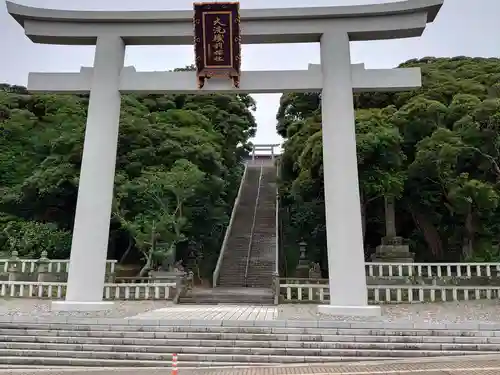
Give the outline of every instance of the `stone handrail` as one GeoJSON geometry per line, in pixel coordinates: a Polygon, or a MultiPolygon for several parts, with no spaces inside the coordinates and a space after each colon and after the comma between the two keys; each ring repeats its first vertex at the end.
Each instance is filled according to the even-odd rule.
{"type": "Polygon", "coordinates": [[[367,272],[367,276],[405,276],[428,277],[455,277],[490,276],[500,274],[500,263],[366,263],[365,266],[367,272]]]}
{"type": "Polygon", "coordinates": [[[261,183],[263,175],[263,166],[261,166],[260,171],[258,183],[258,187],[253,215],[252,224],[249,241],[247,255],[245,270],[244,281],[246,287],[247,285],[248,273],[250,262],[251,253],[253,244],[253,239],[255,228],[256,222],[256,218],[258,207],[260,195],[261,187],[261,183]]]}
{"type": "MultiPolygon", "coordinates": [[[[453,286],[431,285],[368,285],[369,300],[373,303],[380,304],[416,303],[435,302],[439,302],[488,299],[498,299],[500,296],[500,286],[453,286]]],[[[280,301],[286,303],[327,303],[329,300],[329,288],[328,284],[280,284],[280,301]]]]}
{"type": "MultiPolygon", "coordinates": [[[[70,259],[48,259],[48,273],[68,273],[69,267],[70,259]]],[[[19,258],[16,262],[18,262],[20,266],[20,272],[25,273],[31,273],[36,271],[40,259],[23,259],[19,258]]],[[[9,264],[13,262],[13,260],[9,258],[0,259],[1,268],[0,269],[4,272],[8,272],[9,268],[9,264]]],[[[111,273],[115,273],[116,260],[107,260],[107,270],[111,273]]]]}
{"type": "MultiPolygon", "coordinates": [[[[366,275],[369,277],[404,277],[429,278],[452,277],[459,277],[463,278],[500,276],[500,263],[379,263],[365,262],[366,275]]],[[[286,278],[281,278],[281,282],[293,284],[298,283],[328,283],[328,279],[314,278],[304,278],[288,277],[286,278]]]]}
{"type": "MultiPolygon", "coordinates": [[[[118,284],[110,283],[104,284],[103,295],[104,300],[172,300],[175,295],[174,290],[176,290],[177,283],[172,282],[168,283],[158,283],[152,284],[142,283],[138,284],[124,283],[118,284]]],[[[63,299],[66,293],[67,283],[63,282],[34,282],[12,281],[0,281],[0,297],[23,298],[30,298],[63,299]]]]}
{"type": "Polygon", "coordinates": [[[224,238],[216,265],[213,274],[213,287],[216,287],[218,282],[219,277],[222,264],[222,262],[227,245],[236,213],[236,211],[240,201],[243,188],[248,170],[248,166],[245,162],[244,166],[244,170],[242,175],[240,184],[237,195],[234,202],[231,214],[230,220],[226,229],[224,238]]]}
{"type": "Polygon", "coordinates": [[[149,276],[146,276],[142,277],[115,277],[114,279],[114,283],[121,284],[133,284],[152,283],[160,283],[164,280],[161,278],[154,278],[149,276]]]}
{"type": "MultiPolygon", "coordinates": [[[[141,284],[145,283],[150,284],[157,284],[173,282],[176,278],[172,276],[158,276],[152,277],[154,276],[138,277],[114,277],[114,283],[119,284],[141,284]]],[[[188,278],[187,274],[183,275],[179,275],[183,278],[188,278]]]]}
{"type": "Polygon", "coordinates": [[[279,159],[277,159],[276,166],[276,195],[275,206],[276,204],[275,211],[275,253],[275,269],[274,271],[275,275],[279,275],[279,251],[280,247],[279,236],[279,195],[277,185],[279,181],[280,174],[280,170],[279,159]]]}

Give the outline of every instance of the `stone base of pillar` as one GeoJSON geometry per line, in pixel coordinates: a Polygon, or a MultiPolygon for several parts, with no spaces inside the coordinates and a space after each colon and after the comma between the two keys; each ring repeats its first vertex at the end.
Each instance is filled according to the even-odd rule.
{"type": "Polygon", "coordinates": [[[53,301],[51,304],[51,311],[62,312],[85,312],[98,311],[109,310],[113,307],[114,303],[109,301],[91,302],[67,301],[53,301]]]}
{"type": "Polygon", "coordinates": [[[318,313],[326,315],[335,316],[354,316],[373,317],[377,317],[381,316],[381,310],[380,306],[374,306],[370,305],[362,306],[346,306],[324,305],[318,305],[318,313]]]}
{"type": "Polygon", "coordinates": [[[372,262],[385,263],[414,263],[414,253],[410,252],[409,247],[403,243],[403,238],[399,237],[394,237],[390,238],[384,237],[382,240],[382,245],[378,246],[375,253],[371,257],[372,262]]]}
{"type": "Polygon", "coordinates": [[[295,272],[294,274],[296,278],[309,278],[310,267],[307,265],[298,265],[296,268],[295,272]]]}

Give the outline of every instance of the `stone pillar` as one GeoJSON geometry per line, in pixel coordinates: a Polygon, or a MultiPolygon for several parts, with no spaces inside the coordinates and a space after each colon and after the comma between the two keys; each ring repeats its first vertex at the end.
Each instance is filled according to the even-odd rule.
{"type": "Polygon", "coordinates": [[[384,199],[385,223],[386,221],[386,237],[393,238],[391,237],[396,237],[396,233],[395,212],[395,202],[394,197],[390,196],[385,196],[384,199]]]}
{"type": "Polygon", "coordinates": [[[42,251],[41,256],[37,263],[37,281],[40,282],[49,282],[49,275],[48,271],[49,265],[49,260],[47,257],[47,251],[42,251]]]}
{"type": "Polygon", "coordinates": [[[52,302],[52,309],[60,311],[87,311],[107,309],[113,302],[103,302],[103,298],[109,230],[113,192],[120,112],[120,94],[119,90],[120,76],[124,62],[125,46],[122,39],[114,34],[97,37],[94,65],[84,143],[78,195],[71,250],[66,301],[52,302]]]}
{"type": "Polygon", "coordinates": [[[21,272],[21,266],[18,255],[18,251],[12,251],[12,252],[8,262],[8,281],[19,281],[20,276],[21,272]]]}
{"type": "MultiPolygon", "coordinates": [[[[376,248],[376,252],[371,257],[372,262],[400,263],[412,263],[414,260],[414,253],[410,252],[408,245],[404,243],[403,238],[397,236],[395,217],[395,199],[391,196],[386,196],[384,203],[386,230],[386,235],[382,240],[382,244],[376,248]]],[[[388,270],[383,270],[383,275],[377,275],[379,276],[388,275],[388,270]]]]}
{"type": "Polygon", "coordinates": [[[321,64],[323,79],[322,104],[322,124],[325,206],[330,296],[330,304],[318,306],[319,313],[334,315],[350,315],[373,316],[380,315],[380,307],[368,305],[367,287],[364,260],[364,251],[357,163],[355,127],[355,118],[352,87],[349,38],[346,32],[337,30],[327,32],[321,36],[321,64]]]}

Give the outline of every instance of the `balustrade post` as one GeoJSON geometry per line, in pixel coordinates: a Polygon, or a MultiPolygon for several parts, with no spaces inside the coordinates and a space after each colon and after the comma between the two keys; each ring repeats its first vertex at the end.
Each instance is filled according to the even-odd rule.
{"type": "Polygon", "coordinates": [[[48,280],[49,274],[48,269],[49,271],[49,265],[50,261],[47,257],[47,251],[42,251],[40,259],[37,262],[37,281],[40,282],[46,282],[51,280],[48,280]]]}
{"type": "Polygon", "coordinates": [[[115,263],[113,262],[108,262],[107,260],[106,265],[106,277],[105,279],[107,283],[114,283],[115,281],[116,276],[115,267],[115,263]],[[108,268],[109,265],[109,270],[108,268]]]}
{"type": "Polygon", "coordinates": [[[273,290],[274,304],[277,305],[279,304],[280,295],[281,289],[280,284],[280,280],[279,273],[277,272],[273,272],[272,279],[273,277],[273,290]]]}
{"type": "Polygon", "coordinates": [[[21,270],[21,266],[18,254],[18,251],[14,250],[12,252],[8,262],[9,262],[8,270],[9,276],[9,281],[19,281],[21,270]]]}
{"type": "Polygon", "coordinates": [[[295,271],[296,277],[301,278],[308,278],[309,276],[309,268],[310,270],[309,262],[306,255],[307,246],[306,242],[303,241],[299,243],[299,248],[300,254],[298,263],[295,271]]]}

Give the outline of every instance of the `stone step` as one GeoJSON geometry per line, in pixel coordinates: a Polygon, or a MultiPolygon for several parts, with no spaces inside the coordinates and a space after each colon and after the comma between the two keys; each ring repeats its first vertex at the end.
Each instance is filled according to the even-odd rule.
{"type": "MultiPolygon", "coordinates": [[[[19,369],[36,367],[39,368],[77,368],[94,368],[99,367],[100,370],[119,367],[122,369],[139,367],[144,368],[171,368],[171,361],[155,361],[143,360],[139,361],[131,360],[118,360],[90,359],[59,357],[27,357],[13,356],[11,357],[0,357],[0,368],[4,369],[9,368],[15,368],[19,369]]],[[[178,360],[178,368],[200,368],[223,367],[227,368],[255,366],[264,367],[270,367],[279,366],[281,363],[259,362],[238,362],[234,361],[228,362],[204,362],[182,361],[178,360]]],[[[394,360],[394,358],[378,357],[328,357],[326,362],[319,361],[315,361],[315,364],[319,364],[359,362],[390,360],[394,360]]],[[[298,364],[304,362],[294,362],[298,364]]]]}
{"type": "MultiPolygon", "coordinates": [[[[241,283],[245,283],[244,270],[241,275],[234,274],[234,276],[229,275],[225,275],[225,277],[220,279],[221,283],[220,287],[245,287],[245,285],[241,285],[241,283]]],[[[249,282],[255,283],[259,283],[261,277],[266,279],[261,283],[266,285],[259,286],[253,286],[259,288],[270,288],[273,284],[268,282],[273,280],[272,275],[264,273],[258,275],[255,273],[250,274],[249,270],[249,274],[246,280],[248,284],[249,282]]],[[[268,273],[272,273],[273,269],[274,268],[270,268],[268,273]]],[[[253,287],[250,284],[249,287],[253,287]]],[[[246,303],[251,303],[250,301],[246,303]]]]}
{"type": "Polygon", "coordinates": [[[169,321],[167,325],[148,320],[100,319],[96,321],[80,321],[60,323],[37,322],[0,323],[0,367],[5,368],[9,366],[20,367],[25,366],[52,367],[56,366],[113,367],[170,367],[173,352],[178,355],[179,368],[217,366],[221,367],[273,365],[291,363],[329,363],[343,361],[363,361],[387,359],[490,354],[500,352],[500,329],[491,325],[491,329],[476,324],[464,325],[438,325],[425,328],[397,329],[395,324],[391,325],[373,322],[346,323],[340,322],[315,322],[318,326],[323,323],[326,328],[306,328],[314,322],[288,321],[286,324],[296,324],[297,327],[276,327],[276,321],[241,322],[237,321],[169,321]],[[263,326],[236,326],[241,323],[263,324],[263,326]],[[220,326],[226,323],[234,326],[220,326]]]}
{"type": "MultiPolygon", "coordinates": [[[[107,370],[111,372],[116,371],[116,366],[103,366],[100,364],[92,366],[84,365],[56,365],[48,363],[50,364],[34,364],[30,365],[22,364],[8,364],[6,365],[0,364],[0,370],[18,370],[16,373],[19,374],[19,370],[52,369],[69,371],[80,370],[95,370],[97,366],[101,370],[107,370]]],[[[183,370],[190,369],[199,369],[208,368],[212,369],[216,367],[229,368],[237,368],[248,367],[248,363],[237,363],[233,362],[227,363],[207,363],[206,365],[202,363],[198,363],[193,366],[178,366],[183,368],[183,370]]],[[[252,363],[252,366],[269,367],[280,366],[279,364],[271,365],[268,363],[252,363]]],[[[137,366],[130,367],[126,366],[119,366],[120,370],[127,371],[136,370],[137,366]]],[[[156,370],[159,367],[144,366],[146,367],[141,366],[141,370],[148,369],[156,370]]],[[[45,361],[51,361],[53,358],[46,358],[45,361]]],[[[168,364],[160,367],[169,368],[168,364]]],[[[72,375],[72,372],[68,373],[72,375]]]]}
{"type": "MultiPolygon", "coordinates": [[[[190,320],[170,322],[174,325],[158,325],[157,321],[140,320],[132,321],[117,319],[109,322],[100,324],[42,323],[0,323],[0,335],[18,334],[23,335],[37,335],[48,332],[52,335],[60,335],[67,331],[72,332],[74,336],[93,336],[106,335],[106,337],[123,337],[166,338],[170,335],[175,334],[187,337],[194,334],[203,333],[208,340],[210,334],[213,339],[220,339],[223,335],[234,334],[236,338],[244,335],[259,336],[267,340],[302,340],[309,336],[309,341],[322,341],[323,337],[338,336],[367,336],[378,337],[391,336],[414,337],[466,337],[470,338],[485,337],[500,337],[500,331],[491,329],[486,330],[468,329],[462,327],[452,328],[438,325],[434,328],[422,329],[411,328],[405,329],[386,327],[378,327],[367,323],[359,328],[317,328],[273,327],[273,321],[256,321],[260,326],[237,326],[240,321],[227,321],[228,326],[220,326],[218,321],[202,321],[196,322],[197,325],[190,325],[190,320]]],[[[309,322],[297,321],[298,325],[309,322]]],[[[341,327],[342,322],[338,322],[341,327]]]]}
{"type": "Polygon", "coordinates": [[[273,278],[268,276],[267,274],[253,274],[250,278],[250,275],[246,280],[248,287],[252,287],[259,288],[269,287],[273,285],[272,280],[273,282],[273,278]]]}
{"type": "MultiPolygon", "coordinates": [[[[255,278],[248,278],[246,283],[248,287],[254,287],[259,288],[268,287],[272,285],[272,278],[268,278],[267,276],[263,276],[259,279],[255,278]]],[[[275,299],[271,300],[274,301],[274,300],[275,299]]]]}
{"type": "MultiPolygon", "coordinates": [[[[24,370],[37,369],[41,368],[41,366],[36,364],[32,365],[18,365],[14,364],[10,365],[6,365],[0,364],[0,369],[13,369],[18,370],[22,369],[24,370]]],[[[75,368],[80,369],[89,369],[89,367],[87,366],[62,366],[54,365],[50,367],[52,368],[50,369],[64,370],[74,370],[75,368]]]]}
{"type": "MultiPolygon", "coordinates": [[[[276,171],[275,166],[265,167],[262,171],[262,179],[259,178],[261,171],[260,166],[248,166],[247,175],[243,184],[243,188],[239,205],[236,209],[235,217],[224,255],[218,285],[225,287],[242,287],[246,285],[251,285],[259,287],[269,287],[272,282],[272,275],[274,267],[256,272],[253,265],[249,263],[248,273],[252,275],[251,281],[245,280],[246,262],[250,243],[253,242],[252,247],[259,250],[254,254],[265,254],[270,251],[274,253],[274,247],[267,249],[267,245],[261,245],[261,241],[266,241],[275,237],[275,210],[276,186],[274,182],[276,178],[276,171]],[[252,239],[252,227],[255,213],[255,225],[252,239]],[[257,207],[255,207],[258,194],[259,199],[257,207]],[[262,251],[261,246],[266,246],[262,251]]],[[[250,261],[254,258],[251,252],[250,261]]],[[[194,299],[199,303],[205,302],[194,299]]],[[[232,303],[239,303],[235,299],[232,303]]]]}
{"type": "MultiPolygon", "coordinates": [[[[192,297],[182,297],[180,301],[181,303],[190,304],[196,304],[219,305],[221,304],[226,305],[239,305],[243,303],[248,302],[248,299],[231,297],[226,298],[210,297],[200,297],[194,296],[192,297]]],[[[253,303],[257,303],[260,305],[269,306],[274,305],[274,299],[267,298],[263,299],[252,299],[253,303]]]]}
{"type": "MultiPolygon", "coordinates": [[[[146,367],[151,368],[166,367],[170,368],[172,364],[170,360],[137,360],[121,359],[117,360],[84,358],[60,357],[37,357],[33,356],[27,357],[13,355],[15,356],[0,356],[0,368],[12,368],[14,365],[17,369],[39,367],[60,368],[83,368],[87,367],[103,369],[120,367],[121,368],[127,368],[146,367]]],[[[185,361],[178,362],[178,368],[217,367],[227,367],[248,366],[249,362],[239,362],[233,361],[229,362],[185,361]]],[[[270,366],[269,362],[252,362],[251,366],[270,366]]],[[[373,360],[371,357],[369,360],[373,360]]]]}
{"type": "Polygon", "coordinates": [[[230,305],[234,304],[243,305],[272,305],[274,302],[273,294],[271,289],[259,289],[241,288],[236,285],[232,288],[228,287],[220,287],[209,289],[194,288],[188,295],[180,299],[180,303],[197,304],[225,304],[230,305]]]}
{"type": "Polygon", "coordinates": [[[339,340],[333,337],[331,341],[293,341],[289,340],[275,341],[244,340],[238,339],[234,340],[210,340],[169,338],[165,339],[134,339],[102,337],[71,337],[49,336],[0,336],[0,349],[25,349],[34,348],[56,350],[62,349],[66,350],[127,351],[133,351],[140,348],[140,351],[179,353],[226,353],[225,347],[229,351],[239,349],[242,355],[248,349],[258,349],[261,355],[267,350],[273,354],[284,355],[290,352],[303,350],[311,353],[315,350],[338,349],[351,349],[364,350],[378,349],[382,351],[393,350],[418,350],[471,351],[494,352],[500,351],[499,340],[495,343],[459,342],[406,342],[397,337],[393,337],[391,341],[354,341],[355,337],[346,337],[346,340],[339,340]]]}
{"type": "MultiPolygon", "coordinates": [[[[352,357],[376,358],[389,356],[394,358],[419,357],[460,356],[482,354],[491,354],[491,352],[474,351],[414,350],[404,350],[382,351],[378,349],[365,350],[349,349],[287,349],[286,354],[273,353],[274,348],[214,348],[221,349],[220,353],[206,351],[204,347],[192,348],[199,351],[193,353],[185,352],[177,353],[179,363],[187,362],[202,363],[208,362],[285,363],[302,363],[331,362],[333,357],[341,358],[352,357]]],[[[36,344],[29,348],[7,349],[0,349],[0,363],[10,364],[10,362],[3,361],[2,358],[15,356],[27,358],[33,357],[40,358],[73,358],[103,360],[172,361],[172,352],[160,352],[157,346],[155,352],[140,350],[144,348],[134,348],[139,351],[118,351],[113,347],[105,348],[110,350],[98,350],[99,345],[89,345],[84,349],[79,348],[75,350],[55,349],[37,349],[36,344]]]]}
{"type": "Polygon", "coordinates": [[[28,328],[6,328],[0,329],[0,343],[3,337],[37,337],[86,338],[118,339],[129,340],[173,339],[177,340],[188,339],[205,341],[212,340],[229,340],[278,342],[283,341],[297,341],[305,343],[328,342],[368,342],[451,343],[500,344],[500,332],[446,330],[426,332],[357,330],[341,330],[337,333],[324,329],[322,333],[313,333],[309,330],[297,329],[280,329],[280,332],[267,332],[257,328],[243,330],[225,326],[223,331],[218,331],[208,327],[183,327],[145,326],[141,327],[125,326],[111,330],[112,326],[96,326],[92,329],[80,329],[82,326],[72,325],[61,326],[57,329],[46,327],[40,327],[36,326],[28,328]]]}

